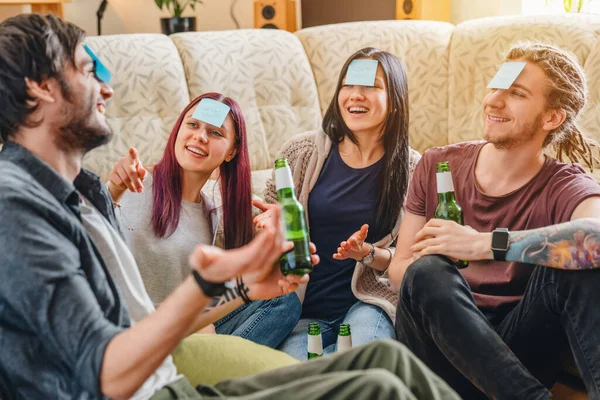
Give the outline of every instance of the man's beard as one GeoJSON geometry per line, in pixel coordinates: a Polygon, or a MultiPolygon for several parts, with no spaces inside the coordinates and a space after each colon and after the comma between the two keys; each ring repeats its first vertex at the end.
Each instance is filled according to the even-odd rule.
{"type": "Polygon", "coordinates": [[[113,136],[113,132],[107,125],[103,126],[99,120],[95,118],[96,104],[96,100],[92,98],[84,99],[76,99],[76,95],[66,82],[61,82],[62,95],[66,101],[65,107],[62,109],[65,124],[59,127],[59,134],[56,140],[60,148],[86,153],[93,149],[109,142],[113,136]]]}
{"type": "Polygon", "coordinates": [[[483,138],[488,142],[494,145],[495,148],[505,150],[509,150],[516,147],[521,144],[526,143],[533,139],[541,125],[542,116],[540,113],[533,122],[524,126],[517,132],[513,132],[512,134],[508,134],[501,137],[494,137],[486,132],[484,132],[483,138]]]}

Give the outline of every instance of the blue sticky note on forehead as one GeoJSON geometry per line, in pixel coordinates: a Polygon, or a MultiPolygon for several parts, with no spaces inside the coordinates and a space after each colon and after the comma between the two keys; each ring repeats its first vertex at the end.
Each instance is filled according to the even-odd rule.
{"type": "Polygon", "coordinates": [[[508,89],[512,85],[524,68],[527,62],[505,62],[500,68],[488,85],[487,88],[494,89],[508,89]]]}
{"type": "Polygon", "coordinates": [[[346,78],[344,83],[347,85],[374,86],[375,79],[378,66],[378,60],[356,59],[350,63],[347,71],[346,78]]]}
{"type": "Polygon", "coordinates": [[[200,102],[193,114],[192,117],[196,119],[212,125],[216,127],[221,128],[223,123],[227,116],[231,108],[225,104],[215,100],[208,98],[203,98],[200,102]]]}
{"type": "Polygon", "coordinates": [[[111,72],[106,67],[89,47],[87,44],[84,44],[84,49],[92,59],[95,65],[95,73],[98,78],[99,79],[106,84],[110,83],[112,76],[111,72]]]}

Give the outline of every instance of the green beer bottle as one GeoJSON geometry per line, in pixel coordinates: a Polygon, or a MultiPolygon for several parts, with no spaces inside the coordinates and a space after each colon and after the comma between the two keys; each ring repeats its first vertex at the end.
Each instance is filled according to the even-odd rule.
{"type": "Polygon", "coordinates": [[[286,158],[282,158],[275,161],[275,180],[277,193],[279,201],[282,206],[281,222],[284,228],[286,240],[292,241],[294,245],[293,249],[281,256],[280,261],[280,267],[283,274],[286,275],[290,274],[301,275],[307,274],[312,272],[311,254],[309,244],[309,235],[307,229],[306,218],[304,208],[296,198],[291,171],[286,158]]]}
{"type": "Polygon", "coordinates": [[[319,323],[315,322],[310,322],[308,330],[308,349],[307,347],[308,355],[308,359],[320,357],[323,355],[323,349],[321,332],[319,323]]]}
{"type": "MultiPolygon", "coordinates": [[[[463,220],[462,209],[456,201],[455,196],[451,172],[448,162],[438,162],[436,165],[436,174],[438,197],[438,205],[435,211],[434,216],[435,218],[453,221],[461,225],[464,225],[463,220]]],[[[468,261],[460,260],[455,263],[458,268],[464,268],[468,267],[468,261]]]]}
{"type": "Polygon", "coordinates": [[[352,340],[350,328],[350,324],[344,323],[340,325],[339,330],[337,342],[337,351],[339,352],[347,350],[352,348],[352,340]]]}

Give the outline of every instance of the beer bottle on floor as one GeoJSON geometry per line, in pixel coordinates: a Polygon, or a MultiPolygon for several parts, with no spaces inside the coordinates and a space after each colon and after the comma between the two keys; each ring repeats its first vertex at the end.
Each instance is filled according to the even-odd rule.
{"type": "Polygon", "coordinates": [[[284,228],[286,240],[294,242],[294,248],[288,252],[283,254],[280,259],[280,267],[283,274],[286,275],[290,274],[301,275],[307,274],[312,272],[311,254],[309,244],[309,236],[306,221],[306,217],[303,206],[296,198],[291,171],[286,158],[280,158],[275,161],[275,180],[278,199],[282,207],[281,220],[284,228]]]}
{"type": "MultiPolygon", "coordinates": [[[[435,211],[434,216],[435,218],[453,221],[461,225],[464,225],[463,220],[462,209],[456,201],[455,196],[452,177],[448,162],[438,162],[436,165],[436,172],[438,199],[438,205],[435,211]]],[[[455,265],[459,268],[464,268],[468,267],[468,261],[458,260],[455,265]]]]}
{"type": "Polygon", "coordinates": [[[352,340],[350,328],[350,324],[344,323],[340,325],[339,330],[337,342],[337,351],[339,352],[347,350],[352,348],[352,340]]]}
{"type": "Polygon", "coordinates": [[[310,322],[308,330],[308,349],[307,347],[308,355],[308,359],[320,357],[323,355],[323,349],[321,332],[320,328],[319,323],[315,322],[310,322]]]}

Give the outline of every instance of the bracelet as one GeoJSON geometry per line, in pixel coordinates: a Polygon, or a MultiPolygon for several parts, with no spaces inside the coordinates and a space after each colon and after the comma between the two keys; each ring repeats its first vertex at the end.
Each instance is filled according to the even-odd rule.
{"type": "Polygon", "coordinates": [[[245,286],[241,277],[237,277],[236,279],[237,287],[238,292],[245,304],[249,304],[253,301],[248,297],[247,291],[248,293],[248,289],[245,286]]]}
{"type": "Polygon", "coordinates": [[[358,261],[364,265],[366,266],[370,266],[374,259],[375,247],[372,243],[365,243],[368,244],[371,248],[370,252],[362,259],[358,261]]]}

